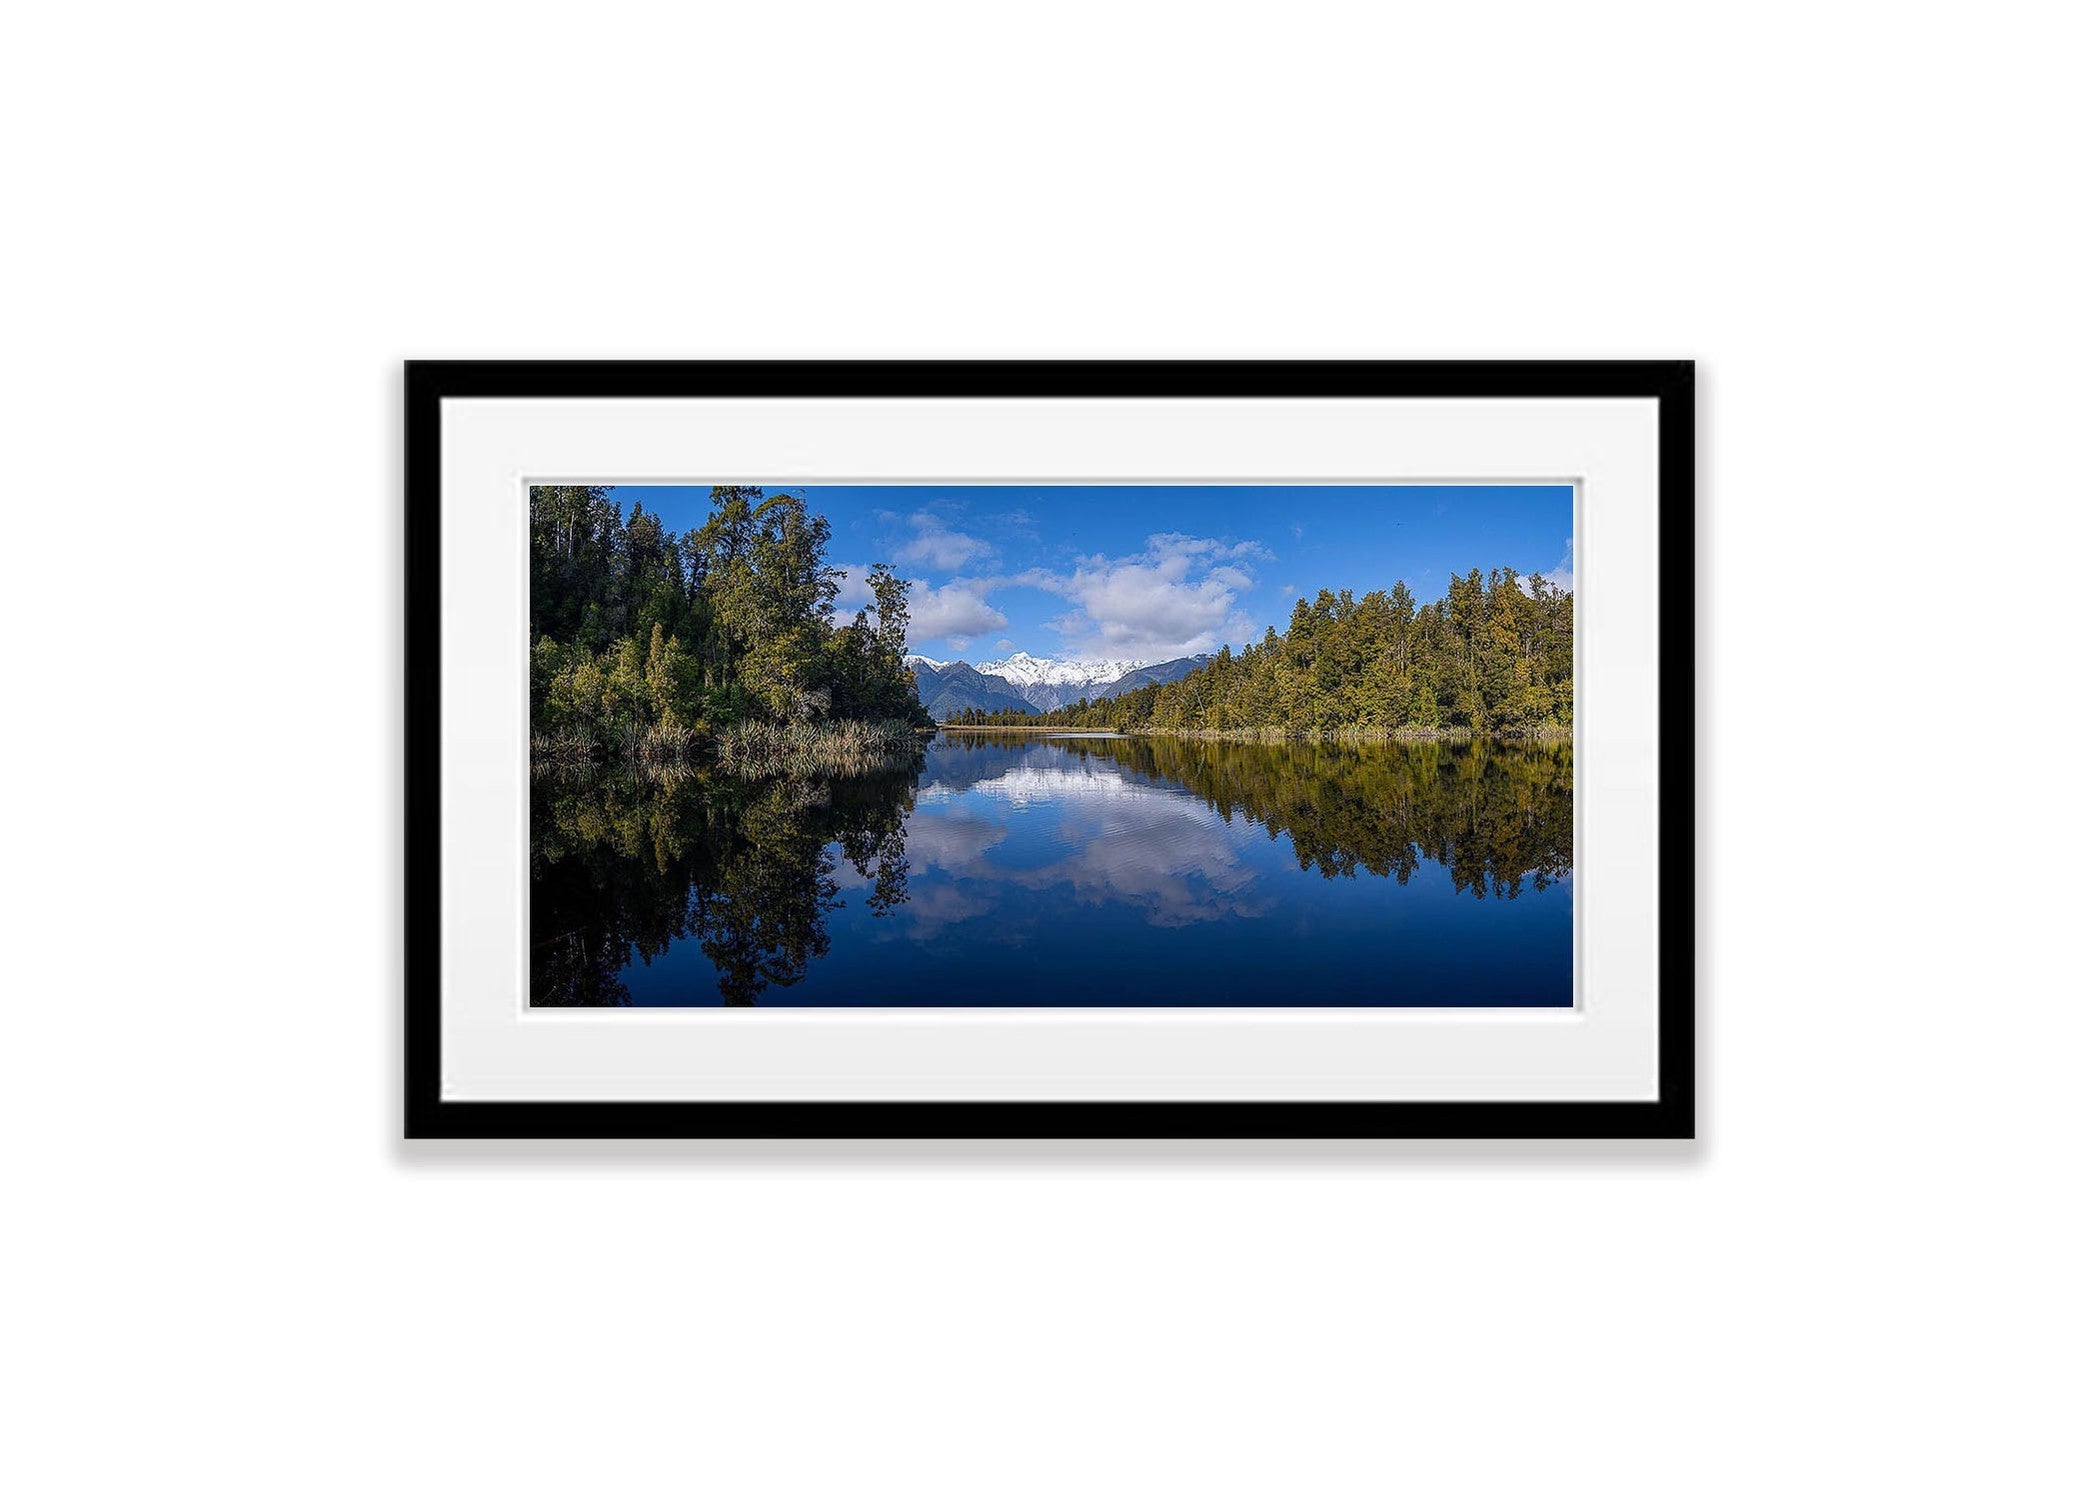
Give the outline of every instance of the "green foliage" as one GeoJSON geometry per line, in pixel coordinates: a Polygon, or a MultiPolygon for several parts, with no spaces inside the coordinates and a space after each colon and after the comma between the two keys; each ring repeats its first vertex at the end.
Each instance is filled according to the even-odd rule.
{"type": "Polygon", "coordinates": [[[531,490],[530,684],[533,728],[636,758],[644,746],[682,745],[748,720],[781,725],[833,719],[895,719],[927,724],[902,656],[908,630],[909,584],[881,566],[872,570],[875,608],[838,627],[831,622],[840,574],[825,561],[830,525],[796,497],[744,487],[716,488],[707,522],[677,538],[638,503],[623,517],[608,488],[539,485],[531,490]]]}
{"type": "Polygon", "coordinates": [[[864,606],[851,621],[831,633],[826,649],[831,711],[842,718],[873,721],[900,720],[923,724],[931,720],[920,705],[912,675],[903,663],[909,622],[909,582],[897,576],[888,564],[875,564],[869,571],[868,584],[875,597],[873,617],[864,606]]]}
{"type": "Polygon", "coordinates": [[[1419,609],[1404,584],[1357,599],[1347,589],[1297,601],[1288,628],[1234,652],[1226,647],[1202,669],[1180,679],[1102,701],[1085,701],[1038,716],[970,710],[953,721],[966,724],[1089,727],[1121,731],[1323,737],[1417,737],[1452,731],[1462,734],[1554,737],[1573,723],[1573,596],[1537,574],[1522,580],[1512,569],[1452,576],[1446,598],[1419,609]]]}

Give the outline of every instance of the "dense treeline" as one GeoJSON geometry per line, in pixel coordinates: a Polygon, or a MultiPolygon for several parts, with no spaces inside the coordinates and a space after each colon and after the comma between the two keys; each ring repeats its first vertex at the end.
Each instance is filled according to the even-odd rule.
{"type": "Polygon", "coordinates": [[[574,756],[623,747],[633,759],[678,758],[696,743],[740,724],[809,725],[831,720],[928,722],[903,659],[908,626],[909,583],[880,564],[869,571],[875,602],[841,627],[831,625],[840,574],[825,561],[830,525],[796,497],[747,487],[716,488],[706,524],[677,536],[637,503],[625,516],[604,487],[540,486],[531,489],[531,706],[536,745],[544,752],[574,756]]]}
{"type": "Polygon", "coordinates": [[[1299,600],[1284,634],[1270,628],[1263,639],[1236,652],[1226,646],[1203,668],[1179,680],[1100,701],[1086,701],[1036,716],[970,712],[955,723],[1090,726],[1125,731],[1270,732],[1292,735],[1457,731],[1499,735],[1549,735],[1573,723],[1573,595],[1536,574],[1522,580],[1511,568],[1452,576],[1446,597],[1420,608],[1404,584],[1356,598],[1347,590],[1299,600]]]}

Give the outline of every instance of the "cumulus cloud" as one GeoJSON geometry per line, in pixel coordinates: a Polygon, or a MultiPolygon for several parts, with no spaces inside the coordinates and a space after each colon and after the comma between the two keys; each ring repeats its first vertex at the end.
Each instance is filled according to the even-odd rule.
{"type": "Polygon", "coordinates": [[[1144,553],[1116,559],[1097,556],[1081,560],[1068,574],[1037,568],[1010,581],[1044,590],[1077,606],[1051,624],[1066,637],[1067,649],[1082,657],[1154,660],[1207,651],[1223,643],[1252,637],[1253,619],[1237,605],[1239,594],[1254,585],[1246,564],[1273,559],[1262,545],[1162,532],[1149,538],[1144,553]]]}
{"type": "Polygon", "coordinates": [[[1546,581],[1562,590],[1572,592],[1574,584],[1572,545],[1573,540],[1570,536],[1566,541],[1562,557],[1556,567],[1545,575],[1546,581]]]}
{"type": "Polygon", "coordinates": [[[909,517],[909,525],[915,534],[893,551],[894,560],[906,564],[919,564],[943,571],[951,571],[997,555],[997,548],[987,541],[952,529],[944,518],[929,510],[922,510],[909,517]]]}
{"type": "Polygon", "coordinates": [[[986,595],[998,583],[997,578],[955,579],[935,589],[926,579],[911,579],[909,638],[914,649],[941,640],[959,652],[966,649],[973,638],[1004,628],[1009,622],[1006,616],[987,602],[986,595]]]}
{"type": "Polygon", "coordinates": [[[843,563],[833,568],[834,573],[839,574],[838,602],[842,604],[850,603],[855,605],[874,602],[875,596],[868,581],[870,570],[869,565],[858,563],[843,563]]]}
{"type": "MultiPolygon", "coordinates": [[[[936,589],[926,578],[910,579],[909,642],[912,649],[942,641],[960,650],[976,637],[1006,627],[1007,617],[986,601],[986,595],[1002,581],[995,578],[954,579],[936,589]]],[[[841,575],[836,606],[831,617],[834,626],[848,625],[863,606],[872,608],[876,598],[868,581],[869,565],[849,562],[833,569],[841,575]]]]}
{"type": "Polygon", "coordinates": [[[876,600],[868,581],[868,565],[847,562],[832,569],[841,576],[831,621],[835,627],[849,624],[862,606],[872,606],[876,600]]]}
{"type": "Polygon", "coordinates": [[[1185,556],[1191,559],[1213,562],[1236,561],[1263,562],[1275,560],[1273,553],[1259,542],[1249,541],[1230,543],[1218,539],[1193,537],[1180,533],[1156,533],[1147,538],[1147,549],[1151,554],[1161,556],[1185,556]]]}

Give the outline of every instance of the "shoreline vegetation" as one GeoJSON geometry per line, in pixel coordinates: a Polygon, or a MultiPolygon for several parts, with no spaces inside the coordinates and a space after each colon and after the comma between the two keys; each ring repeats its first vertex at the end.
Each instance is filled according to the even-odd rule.
{"type": "Polygon", "coordinates": [[[904,720],[846,720],[826,723],[785,725],[747,722],[731,726],[715,745],[719,764],[728,773],[750,779],[773,775],[796,777],[853,778],[899,769],[913,762],[922,751],[924,729],[904,720]]]}
{"type": "Polygon", "coordinates": [[[609,771],[658,780],[696,779],[716,770],[734,777],[853,778],[910,768],[935,728],[901,720],[849,721],[779,724],[750,721],[731,725],[714,737],[700,730],[667,730],[657,727],[622,735],[609,747],[576,730],[531,735],[531,767],[535,776],[589,778],[609,771]]]}

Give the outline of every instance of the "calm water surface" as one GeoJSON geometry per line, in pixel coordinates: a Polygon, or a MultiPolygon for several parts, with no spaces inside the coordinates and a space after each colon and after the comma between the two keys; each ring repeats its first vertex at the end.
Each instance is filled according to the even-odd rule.
{"type": "Polygon", "coordinates": [[[1561,745],[1230,745],[1151,737],[940,734],[915,771],[849,781],[534,781],[531,998],[540,1005],[1569,1005],[1572,1001],[1572,749],[1561,745]]]}

